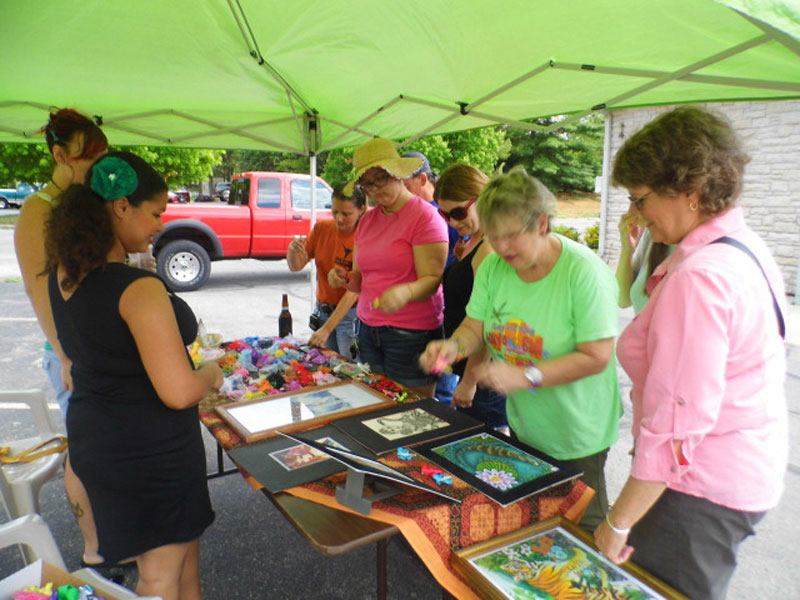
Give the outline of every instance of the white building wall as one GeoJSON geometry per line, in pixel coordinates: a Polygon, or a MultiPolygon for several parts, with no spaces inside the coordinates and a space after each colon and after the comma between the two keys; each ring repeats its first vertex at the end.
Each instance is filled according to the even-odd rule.
{"type": "MultiPolygon", "coordinates": [[[[787,292],[794,293],[798,288],[798,265],[800,261],[800,101],[776,101],[772,102],[746,102],[707,104],[702,106],[726,115],[741,137],[752,161],[746,167],[743,192],[738,204],[744,207],[747,224],[760,234],[769,246],[782,271],[787,292]]],[[[607,117],[611,123],[606,132],[610,137],[610,154],[612,158],[627,138],[658,115],[674,108],[670,107],[650,107],[612,111],[607,117]]],[[[628,207],[627,190],[608,185],[605,212],[605,236],[603,242],[603,257],[612,265],[616,265],[620,246],[617,223],[628,207]]],[[[606,165],[605,171],[610,174],[611,165],[606,165]]]]}

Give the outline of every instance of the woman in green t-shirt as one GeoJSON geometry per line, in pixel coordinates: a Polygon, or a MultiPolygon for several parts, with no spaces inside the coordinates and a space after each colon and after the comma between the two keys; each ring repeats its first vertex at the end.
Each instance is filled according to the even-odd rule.
{"type": "Polygon", "coordinates": [[[555,198],[546,187],[520,167],[494,178],[481,193],[476,203],[482,228],[496,253],[485,258],[478,271],[464,320],[449,339],[431,342],[419,360],[424,369],[438,372],[450,364],[488,348],[491,357],[476,369],[477,382],[507,396],[508,425],[520,440],[560,460],[570,462],[584,472],[583,480],[597,492],[581,523],[592,531],[602,520],[608,506],[604,470],[608,449],[616,440],[621,409],[613,349],[614,338],[618,330],[617,307],[618,288],[613,273],[590,249],[550,231],[556,208],[555,198]]]}

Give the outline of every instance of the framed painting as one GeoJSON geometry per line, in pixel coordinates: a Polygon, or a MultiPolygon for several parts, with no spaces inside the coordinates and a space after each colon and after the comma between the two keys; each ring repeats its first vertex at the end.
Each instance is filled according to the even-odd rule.
{"type": "Polygon", "coordinates": [[[451,555],[451,566],[486,600],[523,600],[597,598],[614,598],[630,600],[689,600],[686,597],[630,562],[617,566],[600,554],[588,533],[562,517],[557,517],[460,550],[451,555]]]}
{"type": "Polygon", "coordinates": [[[255,399],[223,405],[216,408],[219,415],[246,443],[250,443],[275,436],[279,429],[285,431],[294,431],[326,424],[335,419],[395,405],[394,401],[384,396],[366,385],[356,381],[349,381],[313,387],[308,387],[293,391],[255,399]]]}
{"type": "MultiPolygon", "coordinates": [[[[345,469],[340,462],[334,460],[327,454],[307,444],[281,436],[275,437],[231,450],[228,455],[268,490],[274,493],[340,472],[345,469]]],[[[303,437],[340,449],[349,450],[348,446],[356,446],[350,438],[331,425],[303,431],[303,437]]]]}
{"type": "Polygon", "coordinates": [[[292,434],[281,432],[284,437],[300,442],[304,442],[310,446],[324,453],[354,471],[376,477],[384,480],[402,484],[429,492],[455,502],[461,502],[458,498],[454,497],[439,489],[435,488],[413,478],[408,475],[381,462],[377,459],[312,440],[305,434],[292,434]]]}
{"type": "Polygon", "coordinates": [[[461,479],[499,504],[504,506],[569,480],[579,477],[582,472],[503,434],[484,427],[482,431],[460,434],[446,439],[424,444],[414,450],[421,455],[461,479]]]}
{"type": "Polygon", "coordinates": [[[427,398],[416,402],[403,404],[373,411],[367,415],[360,415],[337,420],[335,426],[352,437],[374,454],[379,455],[385,454],[399,447],[412,447],[422,443],[467,431],[481,429],[483,423],[432,398],[427,398]]]}

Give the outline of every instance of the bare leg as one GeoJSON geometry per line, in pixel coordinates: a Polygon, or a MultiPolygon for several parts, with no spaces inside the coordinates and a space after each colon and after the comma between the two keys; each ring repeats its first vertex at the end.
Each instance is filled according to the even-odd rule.
{"type": "Polygon", "coordinates": [[[189,543],[189,546],[180,580],[181,596],[181,600],[202,600],[202,593],[200,584],[199,567],[199,538],[189,543]]]}
{"type": "Polygon", "coordinates": [[[200,592],[199,569],[197,565],[198,553],[198,540],[186,543],[165,545],[146,552],[137,558],[137,563],[139,571],[139,580],[135,592],[141,596],[159,596],[164,600],[203,600],[200,592]]]}
{"type": "Polygon", "coordinates": [[[79,526],[84,543],[83,561],[89,564],[93,564],[103,562],[103,558],[98,553],[98,539],[92,511],[86,490],[71,467],[69,457],[67,457],[64,468],[64,480],[66,492],[74,515],[79,526]]]}
{"type": "Polygon", "coordinates": [[[429,385],[417,387],[409,388],[413,391],[422,397],[434,397],[436,385],[435,383],[429,385]]]}

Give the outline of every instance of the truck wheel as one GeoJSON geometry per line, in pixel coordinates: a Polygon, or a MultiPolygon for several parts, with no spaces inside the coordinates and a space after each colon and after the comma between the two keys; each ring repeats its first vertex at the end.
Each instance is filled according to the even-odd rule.
{"type": "Polygon", "coordinates": [[[7,199],[3,197],[0,197],[0,208],[5,209],[9,208],[11,206],[10,205],[7,199]]]}
{"type": "Polygon", "coordinates": [[[210,274],[210,261],[209,256],[205,249],[197,243],[187,240],[176,240],[169,243],[158,252],[157,261],[157,273],[166,280],[174,291],[192,291],[201,287],[207,280],[210,274]]]}

